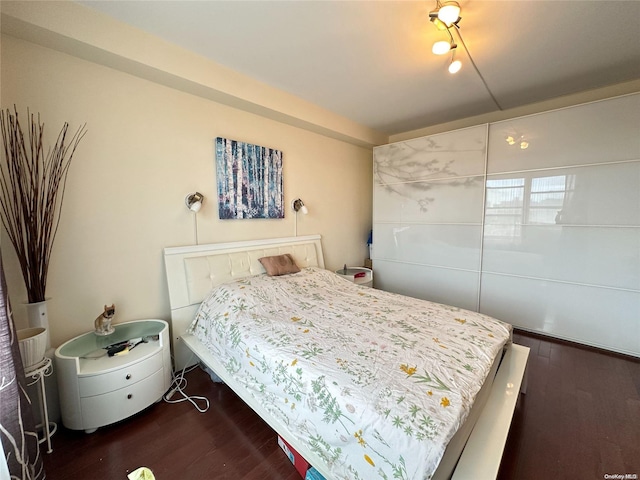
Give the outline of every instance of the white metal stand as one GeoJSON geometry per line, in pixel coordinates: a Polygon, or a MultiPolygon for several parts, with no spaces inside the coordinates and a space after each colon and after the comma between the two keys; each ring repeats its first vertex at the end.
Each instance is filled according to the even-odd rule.
{"type": "Polygon", "coordinates": [[[49,376],[53,373],[52,360],[46,356],[41,362],[25,370],[25,377],[31,378],[32,381],[26,385],[34,385],[39,382],[39,388],[38,390],[41,408],[42,423],[35,427],[43,429],[43,437],[37,441],[40,443],[47,442],[47,453],[52,453],[51,441],[51,437],[57,430],[57,424],[54,422],[49,422],[45,384],[45,378],[49,376]]]}

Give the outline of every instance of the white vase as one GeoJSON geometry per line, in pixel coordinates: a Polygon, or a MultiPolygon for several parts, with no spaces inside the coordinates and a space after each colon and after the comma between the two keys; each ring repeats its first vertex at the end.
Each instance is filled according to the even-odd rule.
{"type": "Polygon", "coordinates": [[[46,329],[46,349],[48,350],[51,346],[49,330],[48,314],[47,305],[47,300],[39,302],[26,304],[27,311],[28,323],[30,328],[42,327],[46,329]]]}

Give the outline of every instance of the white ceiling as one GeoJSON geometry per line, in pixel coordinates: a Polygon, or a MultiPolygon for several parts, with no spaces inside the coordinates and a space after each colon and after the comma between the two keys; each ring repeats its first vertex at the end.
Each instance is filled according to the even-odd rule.
{"type": "Polygon", "coordinates": [[[265,83],[295,95],[359,123],[389,135],[640,78],[640,1],[592,0],[554,1],[492,1],[462,0],[460,33],[482,77],[474,69],[459,40],[457,49],[464,67],[456,76],[447,72],[449,56],[436,56],[431,53],[432,42],[447,38],[429,22],[428,12],[435,7],[435,1],[127,1],[111,0],[79,2],[265,83]]]}

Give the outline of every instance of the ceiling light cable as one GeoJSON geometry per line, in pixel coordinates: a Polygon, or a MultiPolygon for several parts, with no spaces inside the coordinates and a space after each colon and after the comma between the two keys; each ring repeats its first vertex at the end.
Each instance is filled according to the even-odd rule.
{"type": "Polygon", "coordinates": [[[491,98],[499,110],[502,111],[503,109],[493,94],[483,76],[479,70],[468,49],[465,42],[461,35],[459,27],[456,25],[456,32],[461,43],[471,63],[481,80],[485,88],[489,94],[491,98]]]}

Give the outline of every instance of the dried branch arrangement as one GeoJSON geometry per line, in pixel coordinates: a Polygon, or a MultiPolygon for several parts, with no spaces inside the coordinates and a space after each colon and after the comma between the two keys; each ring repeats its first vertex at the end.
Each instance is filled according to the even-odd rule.
{"type": "Polygon", "coordinates": [[[37,120],[27,111],[29,127],[27,144],[20,123],[15,105],[13,114],[8,110],[0,112],[0,127],[2,131],[4,158],[0,166],[0,216],[19,260],[27,291],[29,304],[44,301],[47,276],[52,249],[58,228],[69,168],[77,146],[86,133],[86,125],[82,125],[71,138],[68,138],[68,122],[64,124],[53,147],[45,155],[43,146],[44,126],[38,113],[37,120]]]}

